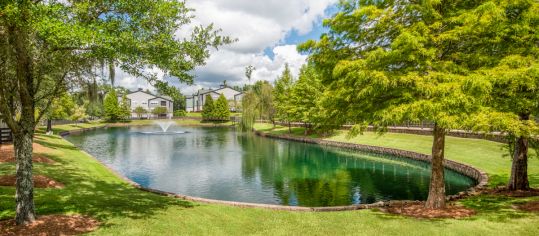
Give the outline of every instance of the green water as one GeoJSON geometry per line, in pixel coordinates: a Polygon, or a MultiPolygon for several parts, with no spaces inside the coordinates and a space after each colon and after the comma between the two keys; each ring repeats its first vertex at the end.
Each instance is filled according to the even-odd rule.
{"type": "MultiPolygon", "coordinates": [[[[160,190],[205,198],[234,201],[301,206],[336,206],[375,202],[382,200],[425,200],[427,196],[430,171],[428,164],[395,157],[355,152],[337,148],[323,147],[317,145],[272,139],[241,133],[229,128],[199,128],[174,126],[170,128],[171,134],[152,133],[161,130],[158,126],[100,129],[65,137],[70,141],[120,173],[143,186],[160,190]]],[[[471,187],[475,183],[472,179],[452,171],[446,170],[446,188],[448,194],[453,194],[471,187]]]]}

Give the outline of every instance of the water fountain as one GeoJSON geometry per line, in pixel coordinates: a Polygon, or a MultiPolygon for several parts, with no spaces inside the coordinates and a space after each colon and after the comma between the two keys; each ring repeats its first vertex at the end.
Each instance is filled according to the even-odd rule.
{"type": "Polygon", "coordinates": [[[161,127],[163,133],[166,133],[169,128],[171,128],[169,127],[175,123],[176,122],[170,121],[156,121],[153,123],[155,123],[160,126],[160,129],[161,127]]]}
{"type": "Polygon", "coordinates": [[[190,133],[186,131],[169,131],[169,128],[174,125],[176,124],[174,123],[176,122],[168,120],[170,121],[154,121],[153,123],[157,125],[161,128],[161,131],[152,131],[136,132],[139,133],[143,134],[160,135],[168,135],[181,134],[190,133]]]}

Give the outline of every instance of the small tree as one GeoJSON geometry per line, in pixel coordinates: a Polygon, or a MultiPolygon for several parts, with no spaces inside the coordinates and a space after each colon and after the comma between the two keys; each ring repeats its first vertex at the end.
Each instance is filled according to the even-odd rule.
{"type": "Polygon", "coordinates": [[[118,102],[118,98],[115,90],[111,89],[109,93],[105,96],[104,105],[104,118],[109,121],[117,121],[122,117],[122,113],[118,102]]]}
{"type": "Polygon", "coordinates": [[[298,81],[294,85],[292,89],[290,101],[292,104],[290,111],[294,120],[304,123],[305,129],[304,133],[306,136],[310,128],[310,123],[315,122],[320,113],[316,102],[321,99],[322,95],[323,87],[315,68],[311,66],[304,66],[301,70],[298,81]]]}
{"type": "Polygon", "coordinates": [[[75,105],[72,113],[69,119],[73,121],[84,121],[88,119],[88,116],[86,112],[86,108],[82,105],[75,105]]]}
{"type": "Polygon", "coordinates": [[[69,118],[73,113],[75,108],[75,104],[72,98],[66,93],[64,93],[61,97],[53,99],[52,103],[49,109],[50,110],[46,112],[47,124],[47,132],[51,132],[52,130],[52,120],[65,119],[69,119],[69,118]]]}
{"type": "Polygon", "coordinates": [[[86,101],[85,106],[86,113],[91,119],[103,116],[103,106],[101,103],[97,102],[87,102],[86,101]]]}
{"type": "Polygon", "coordinates": [[[161,115],[167,114],[168,111],[166,107],[156,107],[152,110],[152,114],[153,114],[159,117],[161,115]]]}
{"type": "Polygon", "coordinates": [[[228,103],[228,102],[223,94],[221,94],[217,100],[214,107],[214,119],[221,120],[227,120],[230,116],[230,109],[228,103]]]}
{"type": "Polygon", "coordinates": [[[173,112],[173,116],[176,117],[185,117],[187,114],[188,113],[184,110],[177,110],[173,112]]]}
{"type": "Polygon", "coordinates": [[[286,64],[285,69],[280,77],[276,80],[273,95],[273,99],[275,111],[275,115],[277,119],[278,119],[282,122],[288,122],[289,132],[291,132],[291,128],[290,124],[292,117],[292,105],[290,101],[292,89],[294,83],[293,81],[293,77],[289,68],[288,64],[286,64]]]}
{"type": "Polygon", "coordinates": [[[145,113],[146,115],[148,111],[142,107],[141,106],[137,106],[134,110],[134,112],[140,120],[141,117],[142,119],[142,117],[145,113]]]}
{"type": "Polygon", "coordinates": [[[214,104],[213,99],[209,93],[207,96],[206,94],[205,102],[203,108],[202,114],[203,120],[210,120],[214,118],[214,104]]]}
{"type": "Polygon", "coordinates": [[[122,101],[120,105],[120,109],[121,117],[122,119],[127,120],[130,118],[131,118],[131,109],[129,101],[126,95],[124,94],[122,97],[122,101]]]}

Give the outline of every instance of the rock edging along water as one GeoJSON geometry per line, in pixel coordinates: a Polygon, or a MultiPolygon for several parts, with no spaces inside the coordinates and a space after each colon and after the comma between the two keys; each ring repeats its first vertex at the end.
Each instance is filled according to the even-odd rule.
{"type": "MultiPolygon", "coordinates": [[[[508,141],[506,134],[498,132],[491,133],[477,132],[472,132],[464,130],[451,130],[447,132],[447,136],[462,138],[477,139],[482,139],[502,143],[507,143],[508,141]]],[[[432,135],[433,129],[428,127],[421,128],[415,127],[393,126],[387,126],[387,132],[392,133],[414,134],[417,135],[432,135]]],[[[294,122],[289,124],[285,122],[276,122],[274,123],[282,126],[301,127],[305,127],[305,123],[300,123],[294,122]]],[[[352,129],[352,125],[342,125],[340,129],[347,130],[352,129]]],[[[368,126],[366,131],[372,132],[376,132],[376,129],[372,126],[368,126]]],[[[273,124],[268,121],[264,121],[261,123],[266,123],[273,124]]]]}
{"type": "MultiPolygon", "coordinates": [[[[267,133],[259,131],[255,131],[255,134],[265,137],[315,144],[326,146],[338,147],[353,150],[362,151],[379,154],[386,154],[430,163],[432,159],[430,155],[409,151],[397,149],[382,147],[334,141],[304,137],[285,135],[279,135],[267,133]]],[[[444,167],[455,171],[476,180],[478,184],[464,192],[461,192],[457,194],[447,196],[448,199],[458,199],[468,195],[475,194],[481,189],[485,188],[488,183],[488,176],[485,172],[468,165],[445,159],[444,160],[444,167]]]]}
{"type": "MultiPolygon", "coordinates": [[[[319,212],[338,211],[355,210],[376,208],[390,206],[394,204],[415,203],[420,201],[406,200],[398,200],[382,201],[370,204],[363,204],[343,206],[321,207],[311,207],[291,206],[267,204],[240,202],[209,199],[178,194],[144,187],[126,177],[83,150],[79,150],[95,160],[110,171],[119,178],[122,179],[132,186],[140,190],[156,194],[194,202],[225,205],[246,208],[258,208],[275,210],[319,212]]],[[[354,150],[366,151],[381,154],[387,154],[430,162],[430,156],[428,155],[402,150],[372,146],[321,140],[303,137],[296,137],[285,135],[275,135],[264,133],[259,131],[255,131],[256,134],[264,137],[284,139],[289,140],[331,146],[347,148],[354,150]]],[[[448,168],[454,170],[475,179],[478,183],[475,187],[470,188],[468,191],[446,197],[450,200],[457,199],[476,193],[480,189],[486,186],[488,179],[487,174],[470,166],[447,160],[443,163],[448,168]]],[[[108,127],[107,125],[96,127],[60,132],[62,137],[72,134],[108,127]]]]}

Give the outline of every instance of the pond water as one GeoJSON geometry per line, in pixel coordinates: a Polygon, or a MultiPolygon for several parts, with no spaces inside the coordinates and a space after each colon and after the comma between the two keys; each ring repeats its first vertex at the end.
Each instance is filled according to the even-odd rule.
{"type": "MultiPolygon", "coordinates": [[[[430,169],[428,164],[403,158],[358,152],[335,148],[289,141],[272,139],[239,132],[229,128],[207,127],[209,128],[171,126],[167,136],[153,133],[162,130],[157,126],[106,128],[67,136],[66,139],[133,181],[145,187],[197,197],[222,200],[297,206],[338,206],[371,203],[383,200],[426,200],[428,193],[430,169]]],[[[473,179],[447,169],[445,173],[447,194],[453,194],[467,189],[476,183],[473,179]]]]}

